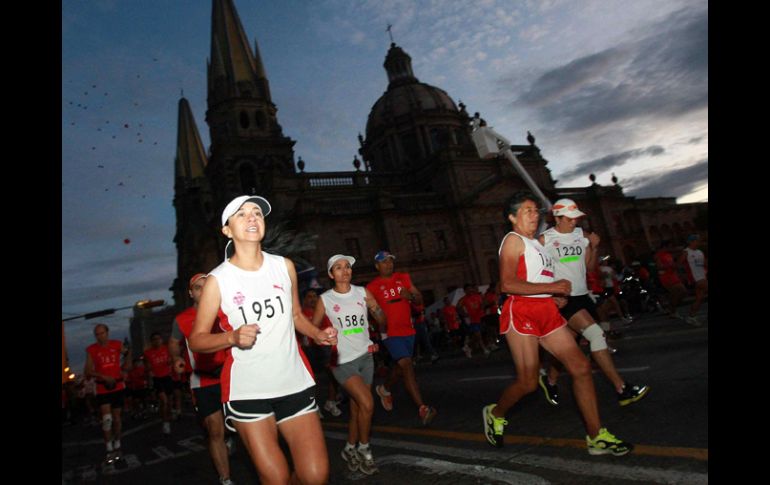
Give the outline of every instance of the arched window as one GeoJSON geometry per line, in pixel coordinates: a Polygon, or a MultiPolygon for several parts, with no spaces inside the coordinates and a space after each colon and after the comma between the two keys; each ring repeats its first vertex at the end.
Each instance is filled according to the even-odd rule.
{"type": "Polygon", "coordinates": [[[239,116],[240,120],[240,124],[243,129],[247,129],[249,126],[249,119],[248,115],[245,111],[241,111],[239,116]]]}

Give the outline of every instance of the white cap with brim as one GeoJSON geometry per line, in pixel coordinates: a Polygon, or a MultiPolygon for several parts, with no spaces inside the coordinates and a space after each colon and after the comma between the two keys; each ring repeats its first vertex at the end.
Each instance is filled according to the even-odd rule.
{"type": "Polygon", "coordinates": [[[587,215],[579,210],[576,203],[571,199],[564,198],[555,202],[552,207],[553,215],[556,216],[565,216],[569,217],[573,219],[587,215]]]}
{"type": "Polygon", "coordinates": [[[222,226],[225,226],[230,216],[234,215],[246,202],[252,202],[257,204],[261,209],[264,217],[267,217],[271,210],[271,205],[265,198],[255,195],[242,195],[229,202],[223,211],[221,218],[222,226]]]}
{"type": "Polygon", "coordinates": [[[327,272],[330,272],[332,267],[337,260],[343,259],[347,260],[352,267],[356,261],[354,257],[341,254],[337,254],[332,256],[328,259],[327,266],[327,272]]]}

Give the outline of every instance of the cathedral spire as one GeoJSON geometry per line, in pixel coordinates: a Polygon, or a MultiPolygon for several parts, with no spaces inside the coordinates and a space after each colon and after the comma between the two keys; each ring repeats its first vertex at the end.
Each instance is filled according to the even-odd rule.
{"type": "Polygon", "coordinates": [[[175,168],[175,178],[189,180],[198,178],[204,176],[204,169],[207,163],[207,159],[189,103],[183,96],[179,101],[178,116],[178,125],[177,148],[175,168]]]}
{"type": "Polygon", "coordinates": [[[260,98],[270,103],[270,95],[264,68],[255,42],[256,55],[252,52],[244,30],[232,0],[213,0],[212,11],[211,50],[208,85],[210,103],[232,98],[260,98]]]}

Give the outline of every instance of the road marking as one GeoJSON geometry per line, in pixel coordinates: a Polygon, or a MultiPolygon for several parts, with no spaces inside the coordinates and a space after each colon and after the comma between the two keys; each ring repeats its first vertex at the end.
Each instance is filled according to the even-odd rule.
{"type": "MultiPolygon", "coordinates": [[[[651,483],[689,485],[708,484],[708,473],[685,472],[638,466],[630,466],[602,463],[594,459],[586,460],[567,459],[528,454],[516,454],[495,450],[486,451],[425,444],[381,438],[373,438],[369,441],[374,445],[393,448],[403,451],[412,451],[436,454],[466,460],[506,462],[507,463],[544,468],[584,476],[600,476],[604,479],[613,479],[636,481],[651,483]]],[[[338,440],[347,440],[347,433],[325,431],[325,437],[338,440]]],[[[373,431],[383,431],[377,427],[373,427],[373,431]]],[[[506,435],[506,444],[511,440],[506,435]]],[[[378,462],[387,457],[382,455],[378,462]]],[[[411,431],[430,431],[428,430],[407,430],[411,431]]],[[[635,454],[640,446],[634,449],[635,454]]],[[[333,423],[324,423],[325,426],[333,423]]],[[[584,449],[585,443],[581,442],[584,449]]]]}
{"type": "MultiPolygon", "coordinates": [[[[104,444],[103,438],[98,438],[90,440],[85,441],[63,442],[61,447],[76,447],[86,445],[100,444],[104,444]]],[[[129,436],[143,429],[159,424],[161,421],[160,419],[156,419],[135,427],[121,433],[123,437],[129,436]]]]}
{"type": "MultiPolygon", "coordinates": [[[[486,442],[486,439],[482,433],[475,433],[429,429],[410,428],[386,426],[372,426],[372,431],[387,433],[430,437],[463,441],[486,442]]],[[[637,455],[644,455],[662,457],[688,458],[703,461],[708,461],[708,449],[680,447],[668,447],[648,445],[635,445],[633,453],[637,455]]],[[[577,439],[506,435],[505,444],[518,444],[534,446],[544,446],[567,447],[585,450],[586,446],[585,440],[577,439]]],[[[347,423],[330,423],[323,423],[323,427],[347,429],[347,423]]]]}
{"type": "Polygon", "coordinates": [[[467,475],[478,478],[489,479],[513,485],[550,485],[549,481],[535,475],[509,470],[478,465],[455,463],[443,460],[407,455],[397,454],[376,459],[378,465],[397,463],[427,469],[422,473],[442,475],[452,473],[467,475]]]}

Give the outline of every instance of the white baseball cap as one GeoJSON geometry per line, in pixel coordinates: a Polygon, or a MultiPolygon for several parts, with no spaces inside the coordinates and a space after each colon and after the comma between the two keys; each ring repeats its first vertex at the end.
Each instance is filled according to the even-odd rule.
{"type": "Polygon", "coordinates": [[[352,267],[356,261],[354,257],[341,254],[337,254],[330,257],[327,263],[327,272],[330,272],[332,267],[337,260],[343,259],[347,260],[352,267]]]}
{"type": "Polygon", "coordinates": [[[574,219],[586,215],[586,214],[579,210],[577,205],[572,199],[564,198],[556,201],[552,207],[553,215],[556,216],[566,216],[574,219]]]}
{"type": "Polygon", "coordinates": [[[221,218],[222,226],[226,226],[229,217],[236,213],[246,202],[254,202],[261,208],[263,216],[267,217],[271,210],[271,205],[265,198],[255,195],[242,195],[229,202],[223,211],[221,218]]]}

